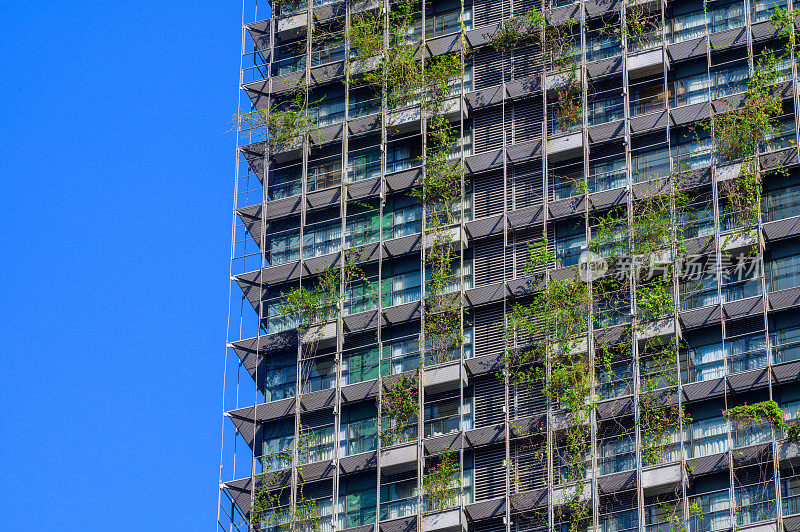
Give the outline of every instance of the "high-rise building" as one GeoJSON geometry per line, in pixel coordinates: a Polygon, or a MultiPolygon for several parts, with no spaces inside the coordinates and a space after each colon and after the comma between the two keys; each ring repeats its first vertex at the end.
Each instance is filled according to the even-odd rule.
{"type": "Polygon", "coordinates": [[[794,425],[800,406],[800,166],[797,147],[799,16],[791,0],[460,0],[286,0],[273,8],[245,3],[229,315],[218,530],[560,532],[800,531],[800,424],[794,425]]]}

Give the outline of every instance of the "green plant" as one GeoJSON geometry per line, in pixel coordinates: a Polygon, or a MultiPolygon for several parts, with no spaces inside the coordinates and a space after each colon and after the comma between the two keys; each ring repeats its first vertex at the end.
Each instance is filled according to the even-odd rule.
{"type": "Polygon", "coordinates": [[[581,93],[582,86],[578,77],[577,64],[570,71],[566,84],[557,89],[555,109],[558,121],[559,129],[563,131],[569,130],[572,126],[581,121],[583,108],[581,101],[582,94],[581,93]]]}
{"type": "Polygon", "coordinates": [[[457,503],[460,490],[460,466],[458,458],[452,451],[447,451],[440,456],[437,464],[427,469],[423,479],[423,485],[426,497],[427,497],[429,510],[440,510],[452,506],[457,503]]]}
{"type": "MultiPolygon", "coordinates": [[[[251,507],[249,529],[255,531],[261,530],[265,527],[275,527],[288,524],[293,528],[295,524],[303,530],[310,532],[322,532],[322,525],[318,505],[316,501],[305,496],[304,489],[305,484],[302,471],[302,466],[298,465],[294,472],[297,480],[295,502],[291,504],[283,504],[289,498],[284,496],[288,487],[282,481],[283,477],[279,472],[273,471],[274,467],[289,467],[292,463],[291,451],[283,450],[259,458],[263,472],[256,479],[256,487],[251,507]]],[[[299,431],[300,436],[297,449],[301,449],[307,446],[309,442],[309,433],[304,431],[301,424],[299,431]]]]}
{"type": "Polygon", "coordinates": [[[515,16],[510,17],[501,21],[493,34],[484,34],[484,38],[489,39],[490,45],[499,51],[506,51],[522,45],[539,42],[546,23],[544,15],[534,7],[523,15],[515,16]]]}
{"type": "Polygon", "coordinates": [[[723,411],[724,418],[736,423],[745,425],[766,422],[777,428],[784,428],[786,425],[784,412],[776,402],[771,400],[767,400],[749,405],[747,404],[734,407],[723,411]]]}
{"type": "Polygon", "coordinates": [[[401,374],[398,379],[394,381],[381,397],[380,406],[385,424],[382,428],[381,437],[384,445],[391,445],[405,441],[404,435],[407,427],[416,420],[419,412],[419,405],[417,387],[419,380],[419,373],[412,374],[401,374]]]}

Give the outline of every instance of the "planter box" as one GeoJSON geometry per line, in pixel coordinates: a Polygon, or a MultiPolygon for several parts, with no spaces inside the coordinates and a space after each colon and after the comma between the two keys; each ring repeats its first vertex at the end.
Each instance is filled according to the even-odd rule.
{"type": "Polygon", "coordinates": [[[381,58],[376,56],[364,59],[360,59],[353,61],[350,65],[350,71],[351,75],[355,75],[374,70],[379,67],[381,62],[381,58]]]}
{"type": "Polygon", "coordinates": [[[416,441],[381,450],[381,467],[382,471],[393,473],[405,470],[411,468],[416,469],[416,463],[418,459],[418,446],[416,441]]]}
{"type": "Polygon", "coordinates": [[[433,512],[425,514],[422,519],[422,530],[426,532],[431,531],[448,531],[453,532],[459,530],[466,530],[466,520],[460,507],[447,510],[433,512]]]}
{"type": "Polygon", "coordinates": [[[335,345],[337,334],[337,326],[335,322],[328,322],[328,323],[317,325],[313,325],[306,330],[301,339],[303,344],[318,342],[318,347],[335,345]]]}
{"type": "Polygon", "coordinates": [[[671,489],[682,481],[683,477],[681,464],[677,462],[675,463],[665,464],[647,467],[642,469],[642,487],[649,494],[669,491],[671,489]]]}
{"type": "Polygon", "coordinates": [[[721,235],[721,248],[725,251],[734,251],[749,248],[757,244],[757,239],[753,230],[740,230],[725,235],[721,235]]]}
{"type": "MultiPolygon", "coordinates": [[[[573,498],[575,496],[577,485],[569,485],[553,488],[552,495],[554,506],[561,506],[573,498]]],[[[584,501],[590,500],[591,496],[591,483],[587,480],[584,484],[582,493],[579,496],[579,500],[584,501]]]]}
{"type": "MultiPolygon", "coordinates": [[[[458,226],[450,227],[445,229],[441,229],[438,231],[444,232],[446,237],[446,241],[457,247],[457,244],[466,245],[466,236],[464,233],[463,229],[460,225],[458,226]]],[[[436,239],[430,236],[425,239],[425,247],[429,248],[433,246],[436,239]]]]}
{"type": "Polygon", "coordinates": [[[736,178],[739,174],[742,167],[741,162],[736,164],[730,164],[717,166],[715,169],[715,178],[717,182],[720,182],[736,178]]]}
{"type": "Polygon", "coordinates": [[[637,331],[637,338],[640,340],[644,340],[659,337],[665,337],[674,335],[676,331],[674,318],[666,318],[646,323],[641,329],[637,331]]]}
{"type": "Polygon", "coordinates": [[[552,158],[556,155],[558,159],[565,158],[572,153],[583,150],[583,135],[581,131],[575,131],[577,132],[555,138],[549,140],[547,144],[547,153],[552,158]]]}
{"type": "Polygon", "coordinates": [[[639,52],[633,53],[628,56],[627,68],[629,72],[637,71],[637,74],[643,75],[651,71],[656,71],[661,72],[663,69],[664,59],[663,48],[659,47],[660,48],[639,52]]]}
{"type": "Polygon", "coordinates": [[[306,27],[308,22],[308,12],[292,15],[278,19],[276,27],[276,37],[288,37],[290,34],[298,32],[306,27]]]}
{"type": "Polygon", "coordinates": [[[432,393],[436,393],[452,389],[457,389],[462,381],[466,386],[466,372],[462,371],[462,366],[460,361],[453,361],[445,364],[428,368],[426,367],[424,371],[424,382],[425,390],[432,393]]]}

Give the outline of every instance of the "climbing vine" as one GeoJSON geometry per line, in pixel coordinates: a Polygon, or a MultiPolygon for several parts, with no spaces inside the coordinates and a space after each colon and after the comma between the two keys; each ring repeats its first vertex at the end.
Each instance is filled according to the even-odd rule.
{"type": "Polygon", "coordinates": [[[419,413],[419,405],[417,388],[419,381],[419,373],[412,374],[401,374],[382,395],[380,405],[383,416],[383,422],[381,434],[382,445],[391,445],[407,441],[406,428],[416,420],[419,413]]]}
{"type": "Polygon", "coordinates": [[[800,440],[800,423],[794,422],[787,422],[785,418],[785,413],[775,401],[771,400],[767,400],[749,405],[747,404],[734,407],[723,411],[723,417],[741,428],[758,424],[765,423],[785,432],[788,439],[794,441],[800,440]]]}
{"type": "Polygon", "coordinates": [[[430,467],[426,470],[423,480],[423,485],[428,504],[428,510],[441,510],[458,503],[458,497],[460,490],[460,466],[458,456],[450,451],[446,451],[439,458],[437,464],[430,467]]]}
{"type": "MultiPolygon", "coordinates": [[[[294,523],[303,530],[310,532],[322,532],[323,528],[317,501],[307,497],[304,492],[304,482],[301,464],[297,466],[294,473],[297,477],[295,504],[284,504],[286,491],[289,486],[284,481],[285,477],[281,471],[275,471],[276,468],[286,468],[292,465],[291,451],[282,450],[273,452],[259,458],[263,473],[258,477],[250,514],[250,530],[256,531],[271,527],[294,523]]],[[[308,445],[310,436],[300,425],[298,450],[308,445]]]]}
{"type": "Polygon", "coordinates": [[[296,142],[301,142],[305,135],[312,135],[319,130],[314,118],[307,112],[310,106],[319,103],[321,99],[310,104],[306,102],[303,92],[298,92],[281,103],[277,104],[270,110],[255,110],[238,115],[234,120],[239,122],[240,133],[252,135],[257,141],[270,143],[274,148],[281,149],[289,148],[296,142]]]}
{"type": "Polygon", "coordinates": [[[531,44],[540,42],[542,33],[545,27],[546,23],[544,15],[534,7],[524,14],[510,17],[500,21],[494,33],[488,34],[484,34],[483,37],[489,40],[490,45],[499,51],[507,51],[513,48],[527,44],[531,44]]]}

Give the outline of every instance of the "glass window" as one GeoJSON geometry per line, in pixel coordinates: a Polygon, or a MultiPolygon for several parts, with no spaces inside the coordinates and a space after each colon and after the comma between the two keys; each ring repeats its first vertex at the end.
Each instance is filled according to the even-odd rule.
{"type": "Polygon", "coordinates": [[[310,258],[340,251],[341,247],[341,223],[339,221],[327,222],[305,227],[303,234],[303,258],[310,258]]]}
{"type": "Polygon", "coordinates": [[[370,347],[358,348],[345,353],[343,357],[342,368],[342,385],[353,384],[378,377],[378,346],[370,346],[370,347]]]}
{"type": "Polygon", "coordinates": [[[695,458],[723,452],[727,450],[727,425],[725,421],[722,417],[708,419],[695,421],[691,425],[691,429],[692,444],[691,449],[693,458],[695,458]]]}
{"type": "Polygon", "coordinates": [[[690,382],[694,382],[707,380],[723,376],[725,372],[725,349],[722,344],[714,344],[706,346],[694,348],[689,350],[689,360],[690,382]]]}
{"type": "Polygon", "coordinates": [[[379,147],[375,147],[360,151],[354,154],[350,154],[348,158],[348,182],[353,182],[370,178],[379,177],[381,173],[381,156],[379,147]]]}

